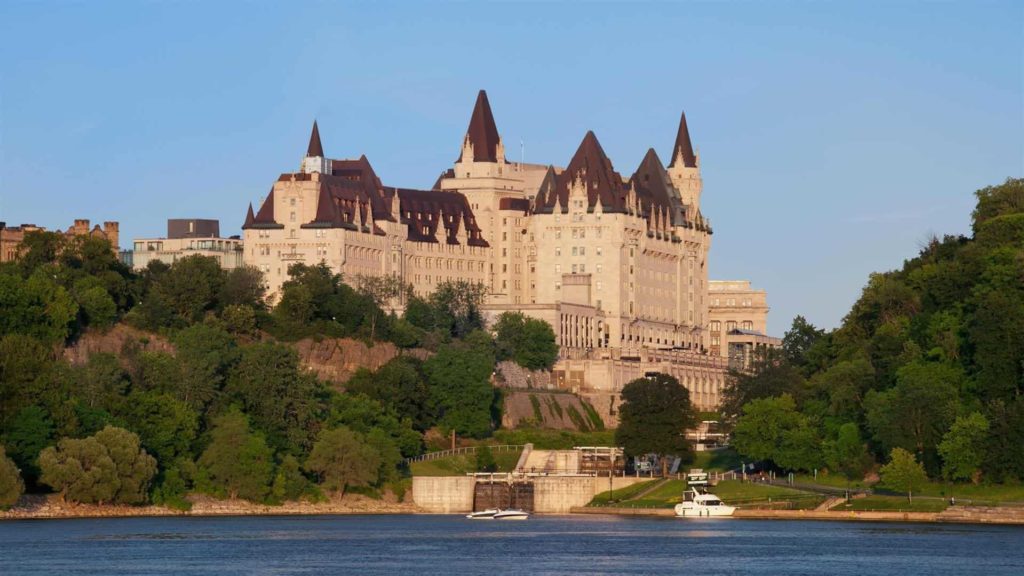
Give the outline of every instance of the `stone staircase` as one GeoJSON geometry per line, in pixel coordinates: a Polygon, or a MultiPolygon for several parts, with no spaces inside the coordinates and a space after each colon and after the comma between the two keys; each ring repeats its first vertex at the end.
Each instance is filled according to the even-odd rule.
{"type": "Polygon", "coordinates": [[[565,474],[573,474],[578,473],[580,465],[578,452],[574,450],[539,450],[533,449],[522,457],[517,465],[516,471],[521,473],[554,474],[560,473],[565,474]]]}

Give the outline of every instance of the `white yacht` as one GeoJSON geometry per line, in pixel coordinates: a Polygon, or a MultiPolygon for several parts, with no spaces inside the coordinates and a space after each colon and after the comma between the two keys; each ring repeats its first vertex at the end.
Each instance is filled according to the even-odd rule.
{"type": "Polygon", "coordinates": [[[735,507],[729,506],[724,503],[716,496],[712,494],[702,493],[692,489],[684,492],[684,498],[683,502],[675,506],[675,512],[677,517],[724,517],[731,516],[735,510],[735,507]]]}
{"type": "Polygon", "coordinates": [[[493,517],[496,520],[525,520],[529,518],[529,514],[525,511],[517,509],[510,509],[506,510],[502,510],[496,513],[493,517]]]}
{"type": "Polygon", "coordinates": [[[473,512],[467,515],[466,518],[471,519],[485,519],[489,520],[494,518],[501,510],[496,509],[488,509],[486,510],[473,512]]]}

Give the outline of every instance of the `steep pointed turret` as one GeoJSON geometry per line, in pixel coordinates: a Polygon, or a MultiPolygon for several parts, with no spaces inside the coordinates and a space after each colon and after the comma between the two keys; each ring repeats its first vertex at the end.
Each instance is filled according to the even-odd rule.
{"type": "Polygon", "coordinates": [[[308,157],[323,157],[324,153],[318,128],[317,121],[314,120],[306,155],[308,157]]]}
{"type": "Polygon", "coordinates": [[[253,225],[255,218],[252,204],[250,201],[248,208],[247,214],[242,229],[247,229],[253,225]]]}
{"type": "Polygon", "coordinates": [[[697,167],[697,158],[692,145],[688,129],[685,113],[684,111],[681,117],[671,161],[669,167],[676,166],[677,163],[682,162],[683,166],[694,168],[697,167]]]}
{"type": "Polygon", "coordinates": [[[472,161],[477,162],[506,162],[500,150],[500,139],[485,90],[480,90],[476,102],[464,141],[463,150],[458,162],[472,161]],[[472,158],[467,158],[466,153],[471,147],[472,153],[472,158]]]}

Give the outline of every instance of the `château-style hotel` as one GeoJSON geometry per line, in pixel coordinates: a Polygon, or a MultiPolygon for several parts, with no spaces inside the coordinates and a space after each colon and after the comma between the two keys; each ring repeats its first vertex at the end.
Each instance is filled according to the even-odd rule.
{"type": "Polygon", "coordinates": [[[776,343],[765,335],[767,308],[764,291],[751,290],[748,282],[709,282],[707,268],[712,226],[702,213],[700,160],[691,142],[685,116],[681,118],[667,168],[652,148],[629,177],[618,173],[593,132],[588,132],[566,166],[508,162],[485,92],[480,92],[454,166],[443,173],[429,191],[385,186],[366,157],[333,160],[325,155],[316,122],[299,171],[280,175],[257,212],[250,206],[244,225],[244,261],[265,272],[271,300],[277,297],[291,263],[323,263],[345,275],[396,275],[420,294],[430,294],[441,281],[460,280],[484,284],[488,290],[485,312],[493,316],[512,309],[550,322],[562,348],[554,373],[558,385],[587,397],[608,421],[614,421],[619,389],[627,382],[654,370],[674,374],[690,391],[695,405],[704,410],[717,406],[727,370],[731,344],[734,362],[754,345],[776,343]]]}

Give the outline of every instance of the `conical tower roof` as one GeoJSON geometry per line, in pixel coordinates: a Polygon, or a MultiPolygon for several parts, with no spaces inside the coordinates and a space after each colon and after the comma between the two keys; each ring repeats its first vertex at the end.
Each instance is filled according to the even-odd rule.
{"type": "Polygon", "coordinates": [[[697,167],[696,158],[688,130],[685,112],[682,112],[674,148],[669,166],[672,167],[681,159],[685,167],[697,167]]]}
{"type": "Polygon", "coordinates": [[[315,119],[312,130],[306,155],[308,157],[324,157],[324,155],[317,123],[315,119]]]}
{"type": "Polygon", "coordinates": [[[242,229],[246,229],[252,226],[254,222],[255,218],[252,204],[250,201],[248,208],[247,214],[242,229]]]}
{"type": "MultiPolygon", "coordinates": [[[[499,136],[486,93],[480,89],[467,131],[466,137],[473,146],[473,162],[505,162],[504,158],[499,159],[497,150],[499,141],[499,136]]],[[[460,156],[459,162],[464,162],[468,160],[460,156]]]]}

